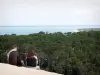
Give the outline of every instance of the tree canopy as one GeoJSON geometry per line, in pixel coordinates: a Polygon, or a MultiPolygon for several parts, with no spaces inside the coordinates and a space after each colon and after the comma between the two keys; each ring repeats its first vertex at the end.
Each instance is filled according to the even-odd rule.
{"type": "Polygon", "coordinates": [[[55,70],[55,72],[62,73],[63,73],[66,67],[77,67],[81,70],[88,75],[96,75],[100,74],[100,31],[79,32],[75,33],[67,32],[69,33],[54,32],[56,33],[49,33],[41,31],[42,32],[26,35],[18,35],[14,34],[10,35],[0,35],[0,62],[5,62],[5,58],[4,56],[6,51],[8,51],[11,47],[14,44],[18,45],[20,53],[21,52],[25,52],[32,49],[36,50],[36,51],[40,56],[41,57],[46,57],[51,58],[49,59],[53,61],[50,61],[50,64],[53,64],[48,66],[49,70],[55,70]]]}

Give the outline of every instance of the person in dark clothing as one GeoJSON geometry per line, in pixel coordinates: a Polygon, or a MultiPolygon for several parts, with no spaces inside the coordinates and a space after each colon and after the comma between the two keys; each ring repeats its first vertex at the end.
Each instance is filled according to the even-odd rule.
{"type": "Polygon", "coordinates": [[[7,59],[9,64],[18,66],[22,66],[23,64],[21,61],[20,55],[19,54],[17,50],[17,46],[15,45],[11,48],[14,48],[10,50],[7,54],[7,59]]]}
{"type": "Polygon", "coordinates": [[[36,60],[33,56],[32,58],[27,58],[26,62],[27,60],[27,66],[34,67],[36,67],[36,60]]]}
{"type": "Polygon", "coordinates": [[[32,50],[32,51],[27,52],[26,56],[27,66],[34,67],[36,67],[38,64],[38,57],[36,53],[34,53],[36,52],[32,50]]]}

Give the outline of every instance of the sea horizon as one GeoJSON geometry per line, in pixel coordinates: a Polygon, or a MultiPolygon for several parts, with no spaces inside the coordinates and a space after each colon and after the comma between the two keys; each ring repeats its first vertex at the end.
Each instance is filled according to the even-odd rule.
{"type": "Polygon", "coordinates": [[[87,28],[100,28],[100,25],[90,25],[92,26],[86,25],[75,25],[71,26],[73,25],[69,26],[71,25],[67,26],[69,25],[65,26],[64,25],[62,26],[56,26],[58,25],[52,26],[44,26],[46,25],[42,26],[44,25],[40,26],[39,25],[37,26],[30,26],[26,25],[28,26],[0,26],[0,33],[1,35],[6,34],[11,34],[24,35],[36,33],[39,33],[41,31],[50,33],[59,32],[65,33],[68,32],[73,32],[78,29],[87,28]]]}

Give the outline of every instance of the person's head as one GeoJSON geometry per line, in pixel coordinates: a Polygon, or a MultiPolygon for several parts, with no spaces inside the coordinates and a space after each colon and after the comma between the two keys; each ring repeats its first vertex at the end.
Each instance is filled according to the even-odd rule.
{"type": "Polygon", "coordinates": [[[32,50],[33,53],[36,53],[34,52],[36,51],[32,50]]]}
{"type": "Polygon", "coordinates": [[[13,45],[12,48],[17,48],[17,45],[13,45]]]}

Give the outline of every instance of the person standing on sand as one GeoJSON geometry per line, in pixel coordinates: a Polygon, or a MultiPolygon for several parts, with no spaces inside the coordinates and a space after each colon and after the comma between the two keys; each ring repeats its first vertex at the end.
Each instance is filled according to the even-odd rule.
{"type": "Polygon", "coordinates": [[[15,45],[13,45],[11,50],[7,53],[7,60],[9,64],[13,65],[20,66],[24,65],[23,61],[21,61],[19,54],[17,50],[17,46],[15,45]]]}
{"type": "Polygon", "coordinates": [[[27,66],[36,67],[38,64],[38,56],[34,50],[30,50],[32,51],[28,51],[26,58],[27,62],[27,66]]]}
{"type": "Polygon", "coordinates": [[[15,53],[17,50],[17,46],[15,45],[13,45],[11,50],[9,51],[8,51],[7,55],[7,59],[8,63],[10,63],[9,59],[10,55],[10,53],[14,51],[15,53]]]}

